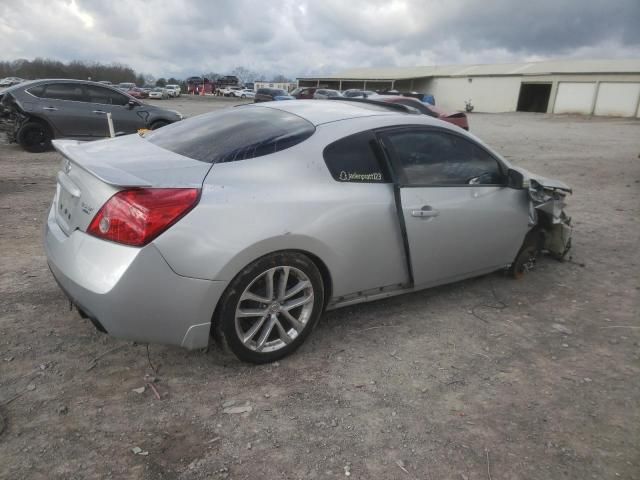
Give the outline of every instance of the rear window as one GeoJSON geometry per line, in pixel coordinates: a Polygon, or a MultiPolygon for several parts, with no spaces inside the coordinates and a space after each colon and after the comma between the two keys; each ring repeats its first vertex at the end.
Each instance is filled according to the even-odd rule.
{"type": "Polygon", "coordinates": [[[298,116],[272,108],[249,106],[227,109],[202,115],[166,126],[145,136],[153,144],[181,155],[207,163],[220,163],[254,158],[278,152],[294,146],[309,138],[315,131],[313,124],[298,116]]]}
{"type": "Polygon", "coordinates": [[[377,143],[373,132],[361,132],[341,139],[327,146],[323,152],[325,162],[331,174],[336,181],[358,183],[390,183],[390,177],[382,160],[376,150],[377,143]]]}

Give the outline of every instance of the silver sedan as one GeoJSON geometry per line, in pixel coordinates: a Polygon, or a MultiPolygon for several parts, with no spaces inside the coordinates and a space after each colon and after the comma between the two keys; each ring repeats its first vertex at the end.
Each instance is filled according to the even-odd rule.
{"type": "Polygon", "coordinates": [[[133,340],[179,345],[189,349],[205,348],[213,335],[244,361],[259,363],[273,361],[294,351],[308,337],[323,311],[410,292],[507,268],[517,277],[530,268],[541,250],[561,258],[570,247],[571,227],[563,208],[570,187],[515,167],[475,137],[450,124],[384,104],[367,101],[316,101],[310,100],[245,105],[195,117],[149,133],[87,143],[57,139],[54,146],[63,156],[54,200],[46,223],[45,246],[51,272],[83,317],[89,318],[98,329],[114,336],[133,340]]]}

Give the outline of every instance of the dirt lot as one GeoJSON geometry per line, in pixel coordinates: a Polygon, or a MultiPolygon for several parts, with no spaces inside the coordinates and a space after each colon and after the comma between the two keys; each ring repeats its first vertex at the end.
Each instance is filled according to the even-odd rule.
{"type": "MultiPolygon", "coordinates": [[[[640,479],[640,248],[640,122],[617,119],[590,119],[527,114],[471,115],[472,130],[515,162],[544,175],[560,178],[575,187],[568,209],[575,222],[573,259],[563,264],[546,258],[520,282],[498,273],[444,287],[328,313],[299,353],[276,364],[257,367],[243,364],[215,350],[192,352],[151,344],[148,361],[146,347],[100,335],[73,311],[49,273],[41,244],[42,221],[52,199],[59,156],[54,153],[30,155],[14,145],[0,145],[0,429],[0,478],[272,479],[306,479],[350,477],[358,479],[640,479]],[[145,375],[155,375],[158,401],[153,390],[132,391],[145,385],[145,375]],[[251,412],[230,415],[222,410],[232,406],[251,406],[251,412]]],[[[182,98],[162,103],[190,115],[234,102],[182,98]]]]}

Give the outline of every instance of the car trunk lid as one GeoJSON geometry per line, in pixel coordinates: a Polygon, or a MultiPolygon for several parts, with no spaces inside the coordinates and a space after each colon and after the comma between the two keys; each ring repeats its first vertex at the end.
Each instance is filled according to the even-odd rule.
{"type": "Polygon", "coordinates": [[[125,188],[200,188],[212,164],[191,159],[164,149],[150,143],[140,136],[136,134],[123,137],[86,143],[70,140],[53,140],[54,148],[63,155],[60,170],[57,175],[56,195],[54,201],[57,223],[68,236],[76,229],[86,231],[92,219],[103,204],[117,192],[125,188]]]}

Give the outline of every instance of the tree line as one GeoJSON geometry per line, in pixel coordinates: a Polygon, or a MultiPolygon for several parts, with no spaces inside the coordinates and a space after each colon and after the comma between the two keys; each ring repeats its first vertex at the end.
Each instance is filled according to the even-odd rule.
{"type": "Polygon", "coordinates": [[[67,63],[47,58],[37,58],[33,60],[22,59],[11,61],[0,61],[0,78],[12,76],[27,79],[50,78],[90,79],[95,81],[108,80],[114,83],[129,82],[137,83],[141,80],[144,84],[144,77],[138,74],[129,66],[117,63],[103,64],[98,62],[90,63],[79,61],[71,61],[67,63]]]}
{"type": "MultiPolygon", "coordinates": [[[[0,61],[0,79],[6,77],[17,77],[25,79],[54,78],[63,78],[99,81],[106,80],[116,84],[124,82],[131,82],[139,86],[152,85],[163,87],[167,84],[184,84],[184,81],[172,77],[168,79],[162,78],[155,79],[152,75],[147,75],[137,72],[129,66],[118,63],[105,64],[97,62],[90,63],[81,61],[72,61],[65,63],[57,60],[46,58],[36,58],[32,60],[22,59],[11,61],[0,61]]],[[[239,65],[229,74],[237,76],[242,83],[258,81],[281,82],[288,82],[292,80],[281,74],[268,76],[263,73],[256,72],[239,65]]],[[[209,72],[204,75],[213,82],[224,75],[213,72],[209,72]]],[[[200,75],[204,72],[194,72],[196,76],[200,75]]]]}

